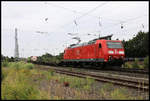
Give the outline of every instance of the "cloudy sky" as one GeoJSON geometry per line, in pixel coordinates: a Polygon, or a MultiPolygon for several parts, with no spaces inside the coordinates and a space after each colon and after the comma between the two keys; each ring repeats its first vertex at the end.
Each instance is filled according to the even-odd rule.
{"type": "Polygon", "coordinates": [[[25,1],[18,2],[14,2],[2,1],[1,4],[1,12],[2,10],[1,17],[1,34],[2,54],[9,57],[14,56],[15,42],[15,28],[19,29],[18,30],[18,35],[19,53],[20,57],[39,56],[46,53],[50,53],[56,55],[64,51],[65,48],[71,44],[77,43],[78,41],[71,38],[76,37],[80,37],[81,43],[86,42],[93,39],[98,37],[99,35],[102,36],[113,34],[112,40],[118,38],[121,40],[129,40],[141,30],[146,32],[149,31],[149,2],[144,1],[144,2],[138,1],[140,2],[131,2],[127,1],[121,2],[114,1],[92,2],[87,1],[82,3],[81,1],[77,2],[72,1],[70,2],[66,1],[56,2],[24,2],[25,1]],[[74,34],[74,35],[67,34],[69,33],[74,34]],[[120,27],[123,26],[123,28],[120,27]]]}

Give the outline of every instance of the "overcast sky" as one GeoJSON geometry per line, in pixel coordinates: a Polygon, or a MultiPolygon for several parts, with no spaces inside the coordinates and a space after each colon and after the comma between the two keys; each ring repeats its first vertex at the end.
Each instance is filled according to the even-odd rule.
{"type": "Polygon", "coordinates": [[[14,2],[2,1],[1,4],[1,12],[2,10],[1,19],[1,27],[2,31],[1,35],[2,43],[2,54],[9,57],[14,56],[15,42],[15,28],[19,29],[18,30],[18,34],[19,54],[20,57],[39,56],[46,53],[50,53],[56,55],[64,51],[65,48],[71,44],[77,43],[78,41],[71,38],[76,37],[80,37],[81,43],[86,42],[93,39],[98,37],[99,35],[102,36],[113,34],[112,40],[118,38],[121,40],[127,40],[132,39],[133,35],[136,35],[138,31],[142,30],[146,32],[149,31],[149,2],[144,1],[134,2],[127,1],[125,2],[119,1],[115,1],[91,2],[80,2],[82,1],[76,2],[72,1],[70,2],[66,1],[58,2],[39,2],[41,1],[35,2],[14,2]],[[68,33],[79,33],[74,36],[69,35],[68,33]],[[121,30],[121,25],[123,27],[121,30]]]}

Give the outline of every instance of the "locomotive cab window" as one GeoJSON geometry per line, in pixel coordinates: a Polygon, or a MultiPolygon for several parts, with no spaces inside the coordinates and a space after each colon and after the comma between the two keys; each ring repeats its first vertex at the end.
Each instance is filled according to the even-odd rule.
{"type": "Polygon", "coordinates": [[[123,48],[120,42],[112,42],[108,41],[107,43],[107,47],[110,48],[123,48]]]}
{"type": "Polygon", "coordinates": [[[99,48],[101,48],[101,42],[99,45],[99,48]]]}

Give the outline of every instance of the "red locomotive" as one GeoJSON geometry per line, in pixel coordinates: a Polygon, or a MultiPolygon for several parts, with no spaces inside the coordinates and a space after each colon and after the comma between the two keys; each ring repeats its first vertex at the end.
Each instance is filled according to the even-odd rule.
{"type": "Polygon", "coordinates": [[[110,36],[98,38],[99,39],[95,39],[91,41],[90,41],[87,43],[72,45],[70,47],[66,48],[64,54],[64,58],[63,62],[69,64],[74,64],[72,65],[81,64],[87,64],[98,65],[100,64],[119,63],[120,66],[122,64],[125,57],[124,49],[122,44],[121,41],[117,40],[111,40],[111,36],[113,35],[110,35],[110,36]]]}

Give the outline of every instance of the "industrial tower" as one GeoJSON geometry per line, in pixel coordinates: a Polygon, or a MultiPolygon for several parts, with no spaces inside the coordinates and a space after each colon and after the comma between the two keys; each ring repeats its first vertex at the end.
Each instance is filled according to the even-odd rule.
{"type": "Polygon", "coordinates": [[[19,58],[19,50],[18,47],[19,49],[18,45],[17,32],[17,28],[15,28],[15,52],[14,56],[15,58],[19,58]]]}

